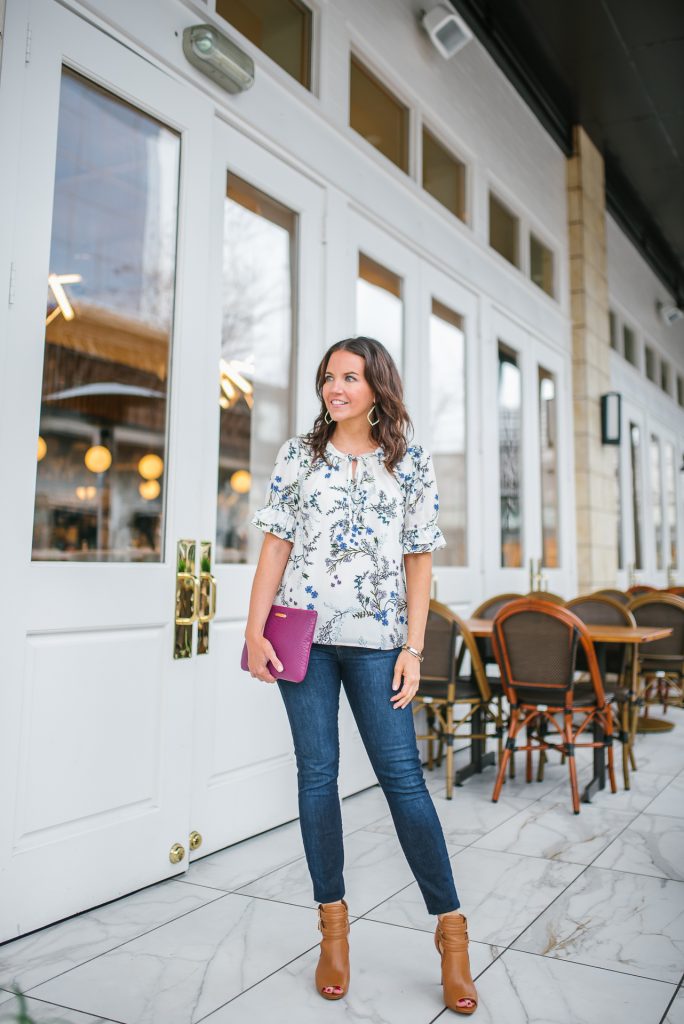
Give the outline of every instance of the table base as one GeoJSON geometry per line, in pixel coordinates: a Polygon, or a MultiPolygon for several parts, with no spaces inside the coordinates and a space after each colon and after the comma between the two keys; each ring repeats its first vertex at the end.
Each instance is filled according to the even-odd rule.
{"type": "Polygon", "coordinates": [[[644,718],[643,717],[638,719],[637,728],[637,733],[659,733],[672,731],[676,723],[666,720],[652,717],[644,718]]]}

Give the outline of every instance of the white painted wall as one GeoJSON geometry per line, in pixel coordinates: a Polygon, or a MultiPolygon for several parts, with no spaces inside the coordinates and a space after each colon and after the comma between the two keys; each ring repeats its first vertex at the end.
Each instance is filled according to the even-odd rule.
{"type": "MultiPolygon", "coordinates": [[[[674,299],[631,242],[609,214],[606,225],[609,299],[611,307],[615,309],[620,320],[635,329],[639,348],[641,375],[645,385],[653,386],[645,377],[643,353],[644,344],[648,343],[670,364],[673,377],[678,373],[684,376],[684,319],[668,328],[657,315],[657,303],[672,304],[674,299]]],[[[646,393],[661,401],[667,401],[659,387],[652,393],[649,387],[646,393]]],[[[684,431],[684,409],[680,409],[680,425],[684,431]]],[[[676,390],[673,399],[676,405],[676,390]]]]}

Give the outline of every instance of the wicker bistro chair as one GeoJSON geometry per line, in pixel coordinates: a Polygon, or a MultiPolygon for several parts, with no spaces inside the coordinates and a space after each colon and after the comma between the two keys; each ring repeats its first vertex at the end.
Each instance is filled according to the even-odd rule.
{"type": "MultiPolygon", "coordinates": [[[[451,800],[454,780],[454,741],[458,739],[485,740],[493,735],[486,730],[489,722],[499,725],[496,713],[490,707],[493,698],[475,640],[462,619],[443,604],[431,599],[427,622],[420,685],[413,702],[414,714],[425,708],[428,732],[416,737],[428,741],[428,767],[432,769],[434,740],[439,744],[437,762],[441,765],[442,751],[446,746],[446,797],[451,800]],[[470,654],[472,674],[465,676],[458,675],[456,669],[459,638],[470,654]],[[478,709],[482,712],[482,732],[474,732],[473,716],[478,709]],[[454,705],[467,705],[468,711],[460,718],[454,718],[454,705]],[[468,728],[466,732],[458,731],[463,727],[468,728]]],[[[499,758],[503,747],[503,728],[499,730],[499,758]]]]}
{"type": "Polygon", "coordinates": [[[566,603],[565,599],[559,595],[549,591],[531,591],[526,596],[530,598],[548,602],[560,606],[564,606],[566,603]]]}
{"type": "Polygon", "coordinates": [[[628,588],[626,592],[629,596],[631,600],[643,594],[657,592],[657,588],[650,585],[642,584],[636,584],[628,588]]]}
{"type": "Polygon", "coordinates": [[[684,587],[679,586],[668,587],[666,592],[680,597],[684,597],[684,587]]]}
{"type": "Polygon", "coordinates": [[[613,599],[626,606],[630,603],[632,599],[631,596],[624,591],[612,588],[608,588],[597,591],[590,596],[597,597],[601,597],[605,596],[613,599]]]}
{"type": "Polygon", "coordinates": [[[644,645],[638,652],[638,671],[644,682],[644,702],[647,706],[661,703],[665,712],[669,703],[684,708],[684,598],[665,592],[655,592],[638,595],[630,604],[630,609],[638,625],[672,627],[672,633],[669,637],[644,645]]]}
{"type": "MultiPolygon", "coordinates": [[[[507,726],[507,715],[504,711],[504,694],[500,676],[495,677],[487,675],[488,684],[496,703],[497,711],[496,735],[499,742],[499,761],[501,754],[501,748],[504,731],[507,726]]],[[[511,601],[521,598],[523,594],[512,592],[506,592],[494,596],[484,601],[472,614],[472,618],[479,619],[493,620],[500,608],[511,601]]],[[[489,665],[498,667],[491,639],[487,638],[479,638],[475,640],[485,674],[489,665]]],[[[460,648],[456,670],[458,675],[462,674],[463,664],[468,647],[464,643],[460,648]]],[[[511,757],[509,773],[511,778],[515,777],[515,760],[511,757]]]]}
{"type": "MultiPolygon", "coordinates": [[[[604,661],[605,665],[604,682],[610,685],[617,707],[617,722],[618,736],[622,744],[623,777],[626,790],[630,788],[629,767],[636,769],[631,728],[633,706],[637,704],[637,694],[631,689],[631,659],[634,655],[633,644],[609,644],[605,651],[604,661]]],[[[601,593],[580,596],[568,602],[566,607],[586,624],[618,625],[635,627],[637,624],[634,617],[625,605],[601,593]]],[[[577,655],[576,670],[580,672],[588,672],[588,667],[584,651],[580,648],[577,655]]]]}
{"type": "Polygon", "coordinates": [[[600,674],[592,641],[582,621],[567,608],[526,598],[507,605],[498,612],[493,625],[494,648],[501,670],[503,686],[511,707],[508,735],[492,797],[494,803],[499,799],[508,760],[516,749],[528,751],[528,762],[533,750],[545,751],[553,748],[564,755],[568,764],[574,814],[580,811],[575,756],[575,747],[605,747],[608,753],[608,771],[612,792],[616,792],[612,746],[612,715],[600,674]],[[521,731],[542,717],[548,731],[559,733],[559,741],[553,744],[538,730],[536,735],[528,734],[528,742],[517,749],[516,739],[521,731]],[[586,657],[590,679],[588,683],[575,685],[575,669],[578,644],[582,647],[586,657]],[[577,742],[593,723],[602,726],[604,738],[587,742],[577,742]],[[563,716],[562,725],[556,719],[557,714],[563,716]],[[574,721],[579,715],[582,720],[577,726],[574,721]]]}

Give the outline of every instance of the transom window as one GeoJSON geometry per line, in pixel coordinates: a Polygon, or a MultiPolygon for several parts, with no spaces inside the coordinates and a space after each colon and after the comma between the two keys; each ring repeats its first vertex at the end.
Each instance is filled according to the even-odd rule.
{"type": "Polygon", "coordinates": [[[538,239],[534,234],[530,234],[530,274],[531,280],[550,296],[554,295],[554,253],[538,239]]]}
{"type": "Polygon", "coordinates": [[[466,170],[465,165],[452,154],[427,128],[423,126],[422,141],[422,156],[423,188],[462,221],[466,220],[465,197],[465,184],[466,170]]]}
{"type": "Polygon", "coordinates": [[[513,265],[519,266],[519,219],[490,191],[489,196],[489,242],[491,246],[513,265]]]}
{"type": "Polygon", "coordinates": [[[649,345],[645,345],[644,349],[645,355],[645,370],[647,378],[652,382],[657,383],[657,358],[654,349],[649,345]]]}
{"type": "Polygon", "coordinates": [[[409,170],[409,112],[407,107],[370,71],[352,53],[350,64],[350,126],[385,156],[405,172],[409,170]]]}
{"type": "Polygon", "coordinates": [[[227,21],[306,88],[311,89],[312,17],[312,11],[299,0],[216,0],[216,13],[227,21]]]}
{"type": "Polygon", "coordinates": [[[613,310],[609,310],[609,327],[610,347],[616,351],[619,351],[618,327],[616,314],[613,310]]]}
{"type": "Polygon", "coordinates": [[[638,367],[638,357],[635,334],[632,328],[625,324],[623,327],[623,339],[624,357],[633,366],[638,367]]]}

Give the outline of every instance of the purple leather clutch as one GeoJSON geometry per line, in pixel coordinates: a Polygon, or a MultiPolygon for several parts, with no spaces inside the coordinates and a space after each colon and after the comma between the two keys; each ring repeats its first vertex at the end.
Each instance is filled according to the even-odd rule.
{"type": "MultiPolygon", "coordinates": [[[[273,605],[266,621],[263,634],[270,642],[283,667],[283,672],[278,672],[270,661],[267,664],[268,671],[275,678],[293,682],[301,682],[306,675],[317,618],[317,611],[273,605]]],[[[241,665],[242,670],[248,670],[248,653],[246,642],[242,650],[241,665]]]]}

